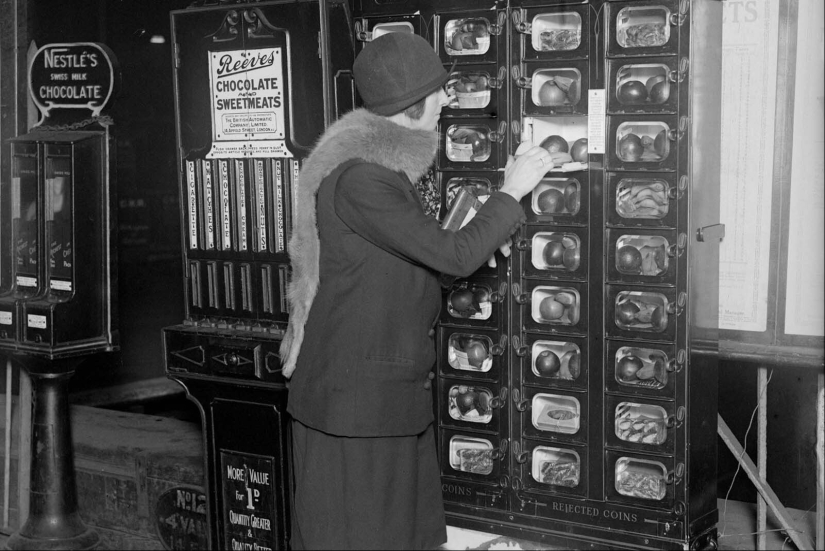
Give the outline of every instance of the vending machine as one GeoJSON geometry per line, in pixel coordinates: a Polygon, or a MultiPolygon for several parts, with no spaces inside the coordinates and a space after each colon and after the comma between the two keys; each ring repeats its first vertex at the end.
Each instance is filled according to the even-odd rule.
{"type": "Polygon", "coordinates": [[[705,549],[716,548],[716,446],[717,388],[715,352],[718,346],[718,245],[725,233],[719,219],[722,4],[719,0],[541,0],[418,2],[359,0],[354,18],[361,41],[378,32],[416,32],[427,38],[452,74],[447,86],[452,99],[439,124],[442,146],[434,171],[441,194],[441,215],[449,226],[469,195],[475,203],[500,186],[506,159],[525,141],[557,153],[560,160],[522,204],[528,221],[518,232],[512,256],[465,278],[446,279],[437,344],[436,420],[443,489],[449,524],[572,546],[705,549]]]}
{"type": "Polygon", "coordinates": [[[209,539],[211,548],[242,549],[287,549],[291,488],[290,453],[285,386],[278,351],[288,320],[285,290],[289,271],[288,240],[300,165],[325,127],[356,104],[351,69],[355,50],[354,25],[348,3],[342,0],[275,0],[266,2],[197,2],[190,8],[171,12],[175,103],[186,317],[179,325],[164,328],[164,351],[167,375],[181,383],[202,414],[208,494],[209,539]]]}

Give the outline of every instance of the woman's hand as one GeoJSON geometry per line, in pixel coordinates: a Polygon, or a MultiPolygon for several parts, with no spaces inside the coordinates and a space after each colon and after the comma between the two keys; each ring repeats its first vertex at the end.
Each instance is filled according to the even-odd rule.
{"type": "Polygon", "coordinates": [[[551,154],[543,148],[538,146],[532,146],[527,142],[522,142],[518,148],[514,156],[509,156],[505,169],[504,183],[499,190],[510,195],[518,201],[533,190],[547,172],[553,168],[554,160],[551,154]]]}
{"type": "MultiPolygon", "coordinates": [[[[499,247],[499,250],[506,259],[511,253],[512,241],[509,237],[506,242],[499,247]]],[[[490,268],[495,268],[497,265],[495,254],[488,259],[487,264],[490,268]]]]}

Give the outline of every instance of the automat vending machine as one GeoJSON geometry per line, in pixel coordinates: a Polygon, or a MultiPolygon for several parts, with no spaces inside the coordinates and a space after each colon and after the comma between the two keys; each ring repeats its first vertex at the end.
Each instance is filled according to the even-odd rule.
{"type": "Polygon", "coordinates": [[[97,43],[52,43],[39,48],[29,62],[28,81],[31,97],[42,118],[29,132],[9,140],[11,167],[9,178],[2,177],[2,258],[0,264],[0,353],[30,374],[33,386],[32,412],[30,505],[25,524],[7,541],[10,549],[94,548],[98,541],[97,534],[83,525],[78,512],[69,422],[68,379],[89,355],[115,351],[120,346],[117,324],[117,258],[115,248],[116,217],[113,120],[102,112],[116,92],[119,77],[116,58],[105,45],[97,43]]]}
{"type": "Polygon", "coordinates": [[[718,244],[725,232],[719,222],[720,106],[722,5],[719,0],[564,1],[408,2],[361,0],[355,13],[359,39],[368,40],[378,32],[416,32],[429,39],[453,75],[447,86],[452,98],[440,121],[441,149],[435,172],[442,202],[440,215],[452,223],[454,210],[479,201],[500,185],[506,160],[524,140],[557,153],[558,162],[523,204],[527,222],[516,236],[513,256],[446,285],[438,336],[437,434],[448,524],[582,548],[712,549],[716,547],[716,469],[717,367],[714,352],[718,346],[718,244]]]}
{"type": "Polygon", "coordinates": [[[286,388],[277,351],[289,320],[285,292],[289,266],[287,242],[300,163],[327,125],[354,106],[355,94],[351,72],[354,48],[353,27],[348,3],[335,0],[273,2],[196,2],[192,7],[171,13],[176,118],[186,314],[181,324],[163,329],[167,375],[182,384],[202,413],[207,481],[210,549],[286,549],[288,544],[291,486],[289,434],[286,413],[286,388]]]}

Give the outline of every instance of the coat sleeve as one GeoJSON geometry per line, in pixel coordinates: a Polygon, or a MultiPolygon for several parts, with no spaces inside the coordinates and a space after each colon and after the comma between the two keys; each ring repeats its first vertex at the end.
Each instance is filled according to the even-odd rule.
{"type": "Polygon", "coordinates": [[[494,193],[471,221],[458,232],[442,230],[437,220],[425,214],[407,178],[378,165],[359,163],[344,171],[338,180],[334,196],[336,214],[351,230],[383,250],[412,262],[446,274],[465,277],[473,273],[518,229],[525,219],[524,213],[519,203],[506,193],[494,193]]]}

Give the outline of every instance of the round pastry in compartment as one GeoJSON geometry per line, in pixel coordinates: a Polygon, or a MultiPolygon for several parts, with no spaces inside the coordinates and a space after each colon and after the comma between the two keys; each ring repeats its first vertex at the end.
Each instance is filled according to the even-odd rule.
{"type": "Polygon", "coordinates": [[[531,364],[532,372],[538,377],[568,380],[577,380],[581,373],[581,351],[578,345],[572,342],[562,341],[536,340],[531,347],[531,364]]]}

